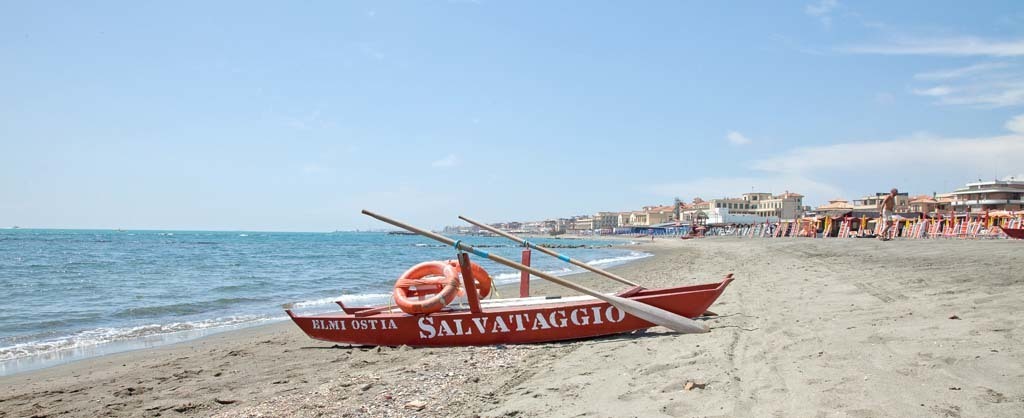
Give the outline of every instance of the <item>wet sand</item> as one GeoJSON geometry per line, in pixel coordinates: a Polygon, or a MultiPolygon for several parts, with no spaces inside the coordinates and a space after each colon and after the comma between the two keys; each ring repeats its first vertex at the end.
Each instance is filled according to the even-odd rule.
{"type": "MultiPolygon", "coordinates": [[[[410,349],[337,346],[309,339],[289,322],[220,334],[185,343],[94,358],[39,371],[0,378],[0,417],[43,416],[474,416],[890,416],[1013,417],[1024,411],[1024,337],[1020,315],[1024,310],[1024,242],[940,240],[879,242],[867,239],[759,239],[713,238],[687,241],[665,238],[636,247],[657,256],[612,269],[649,287],[713,282],[732,271],[738,278],[711,309],[721,316],[708,318],[711,334],[677,335],[660,328],[622,336],[565,343],[496,347],[410,349]]],[[[616,282],[580,274],[572,278],[606,291],[621,289],[616,282]]],[[[534,282],[535,293],[568,294],[560,289],[534,282]]]]}

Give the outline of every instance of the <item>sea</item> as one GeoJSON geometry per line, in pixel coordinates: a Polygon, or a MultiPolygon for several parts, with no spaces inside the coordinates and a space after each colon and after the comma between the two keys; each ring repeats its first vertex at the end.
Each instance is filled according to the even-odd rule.
{"type": "MultiPolygon", "coordinates": [[[[419,236],[391,235],[381,232],[348,232],[318,233],[0,229],[0,375],[12,374],[96,356],[190,340],[214,333],[288,319],[281,306],[290,302],[301,313],[337,311],[336,299],[354,307],[387,303],[394,281],[408,268],[422,261],[456,258],[454,248],[419,236]]],[[[625,241],[539,238],[533,242],[562,247],[558,251],[596,266],[607,267],[651,256],[623,245],[625,241]]],[[[455,237],[490,252],[518,261],[523,247],[502,237],[455,237]]],[[[534,251],[532,266],[556,275],[576,274],[580,269],[534,251]]],[[[519,272],[489,261],[476,259],[499,284],[519,282],[519,272]]]]}

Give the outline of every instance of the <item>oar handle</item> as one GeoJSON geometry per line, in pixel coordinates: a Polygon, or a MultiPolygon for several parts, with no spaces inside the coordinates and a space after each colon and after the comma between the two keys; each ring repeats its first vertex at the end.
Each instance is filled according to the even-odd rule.
{"type": "Polygon", "coordinates": [[[512,234],[468,218],[464,216],[459,216],[459,218],[469,223],[514,241],[519,242],[529,247],[566,262],[583,268],[594,273],[601,275],[624,284],[632,286],[639,286],[638,284],[602,269],[597,268],[544,247],[533,243],[512,234]]]}

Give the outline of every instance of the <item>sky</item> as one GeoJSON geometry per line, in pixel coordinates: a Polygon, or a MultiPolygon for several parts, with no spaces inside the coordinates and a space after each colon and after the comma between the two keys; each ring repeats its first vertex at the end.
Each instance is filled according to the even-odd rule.
{"type": "Polygon", "coordinates": [[[637,209],[641,206],[739,195],[749,191],[802,193],[810,206],[899,188],[914,195],[948,192],[971,181],[1024,176],[1024,10],[1021,2],[890,1],[703,2],[519,1],[466,0],[371,2],[0,2],[0,227],[324,231],[388,227],[359,213],[364,208],[429,228],[458,224],[458,214],[486,221],[528,220],[637,209]]]}

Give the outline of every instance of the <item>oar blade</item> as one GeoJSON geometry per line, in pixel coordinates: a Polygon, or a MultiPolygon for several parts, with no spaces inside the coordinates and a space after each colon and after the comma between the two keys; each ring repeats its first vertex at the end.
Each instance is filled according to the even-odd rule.
{"type": "Polygon", "coordinates": [[[677,314],[644,303],[629,299],[615,296],[610,296],[611,300],[609,302],[618,307],[627,313],[647,321],[670,329],[677,332],[686,334],[693,333],[704,333],[709,332],[709,328],[704,324],[677,314]]]}

